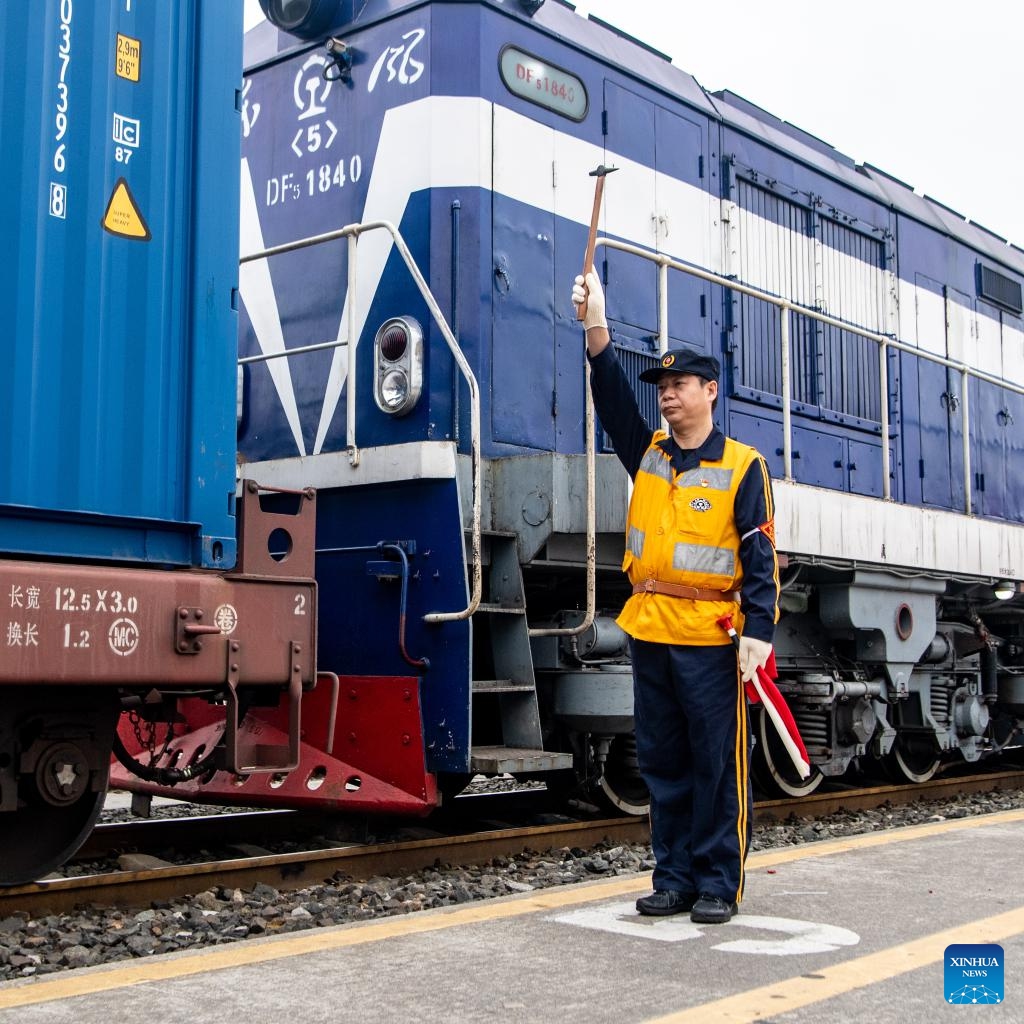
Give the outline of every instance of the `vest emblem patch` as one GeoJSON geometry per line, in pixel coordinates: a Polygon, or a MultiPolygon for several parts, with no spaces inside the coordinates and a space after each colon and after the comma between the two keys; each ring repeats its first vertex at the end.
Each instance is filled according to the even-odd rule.
{"type": "Polygon", "coordinates": [[[712,508],[712,504],[706,499],[702,497],[691,499],[689,506],[696,511],[703,512],[710,511],[712,508]]]}

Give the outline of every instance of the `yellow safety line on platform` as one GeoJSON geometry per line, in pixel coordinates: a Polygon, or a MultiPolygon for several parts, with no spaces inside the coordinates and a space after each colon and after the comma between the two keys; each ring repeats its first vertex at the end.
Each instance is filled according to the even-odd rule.
{"type": "Polygon", "coordinates": [[[937,932],[915,940],[828,967],[816,969],[813,976],[800,975],[731,996],[648,1020],[644,1024],[754,1024],[826,1000],[862,987],[867,987],[943,960],[946,947],[951,944],[992,943],[1024,932],[1024,906],[1001,914],[937,932]]]}
{"type": "MultiPolygon", "coordinates": [[[[441,908],[398,917],[244,941],[232,945],[153,956],[128,964],[106,965],[76,970],[63,975],[0,983],[0,1009],[72,998],[132,986],[304,955],[313,955],[401,936],[406,936],[537,913],[643,891],[650,886],[647,873],[585,884],[562,887],[454,908],[441,908]]],[[[752,854],[747,860],[747,871],[821,856],[869,848],[973,828],[990,827],[1024,820],[1024,810],[1010,811],[812,843],[752,854]]],[[[978,924],[966,926],[976,937],[978,924]]]]}

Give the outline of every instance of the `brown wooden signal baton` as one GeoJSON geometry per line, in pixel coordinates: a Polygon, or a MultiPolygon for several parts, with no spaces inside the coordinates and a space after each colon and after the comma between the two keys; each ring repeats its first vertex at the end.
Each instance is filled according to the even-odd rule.
{"type": "MultiPolygon", "coordinates": [[[[595,192],[587,246],[584,260],[583,271],[584,280],[593,267],[593,261],[596,243],[596,239],[605,179],[607,175],[619,168],[606,166],[602,164],[589,174],[596,178],[595,192]]],[[[587,288],[584,283],[585,294],[584,298],[577,308],[577,321],[584,321],[588,307],[587,288]]]]}

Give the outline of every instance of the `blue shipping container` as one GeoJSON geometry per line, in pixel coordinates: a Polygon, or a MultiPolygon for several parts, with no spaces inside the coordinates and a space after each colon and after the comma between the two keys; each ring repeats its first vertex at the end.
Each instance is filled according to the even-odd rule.
{"type": "Polygon", "coordinates": [[[38,0],[0,4],[0,104],[0,231],[8,270],[0,277],[0,353],[0,553],[226,567],[235,564],[234,528],[238,217],[242,0],[38,0]]]}

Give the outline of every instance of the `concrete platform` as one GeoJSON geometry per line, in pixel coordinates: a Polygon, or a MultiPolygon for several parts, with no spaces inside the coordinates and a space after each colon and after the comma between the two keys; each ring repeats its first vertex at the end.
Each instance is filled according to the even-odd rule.
{"type": "Polygon", "coordinates": [[[498,1022],[585,1021],[589,1024],[751,1021],[791,1024],[831,1021],[911,1024],[971,1016],[972,1020],[1024,1021],[1024,811],[1014,811],[754,854],[748,861],[747,894],[739,915],[725,926],[695,926],[685,917],[641,919],[632,904],[649,886],[649,876],[630,876],[411,915],[263,939],[0,985],[0,1022],[101,1024],[157,1018],[170,1022],[268,1024],[418,1021],[498,1022]],[[1005,986],[999,1003],[970,1008],[947,1004],[944,983],[945,948],[955,943],[1002,945],[1005,986]]]}

